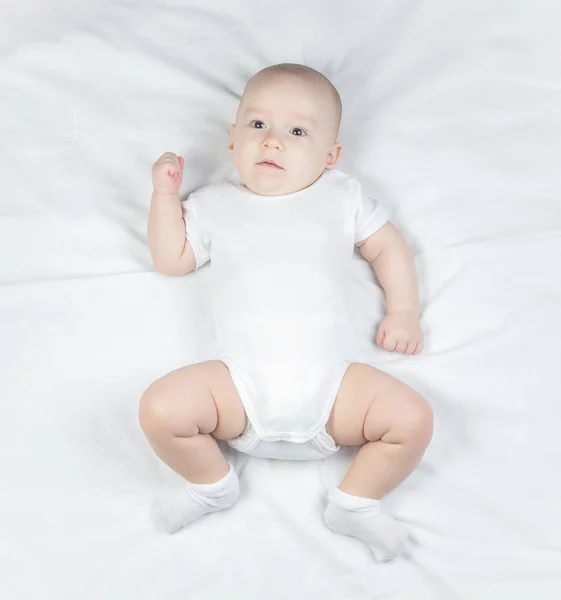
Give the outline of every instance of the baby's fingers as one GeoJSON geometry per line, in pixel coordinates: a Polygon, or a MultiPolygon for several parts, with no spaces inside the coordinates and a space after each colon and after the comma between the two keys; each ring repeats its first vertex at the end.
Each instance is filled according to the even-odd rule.
{"type": "Polygon", "coordinates": [[[168,152],[161,156],[156,162],[154,166],[169,166],[174,168],[178,171],[182,169],[182,160],[184,160],[173,153],[168,152]]]}
{"type": "Polygon", "coordinates": [[[176,157],[169,165],[168,169],[167,174],[175,179],[177,179],[183,170],[184,161],[182,157],[176,157]]]}
{"type": "Polygon", "coordinates": [[[168,160],[177,161],[178,158],[176,154],[172,152],[166,152],[155,162],[159,163],[168,160]]]}
{"type": "Polygon", "coordinates": [[[405,352],[406,354],[410,355],[414,355],[418,353],[418,348],[423,346],[421,341],[410,341],[407,345],[405,352]]]}
{"type": "Polygon", "coordinates": [[[396,348],[397,344],[397,340],[395,336],[390,333],[386,332],[383,340],[381,345],[384,349],[390,351],[394,351],[396,348]]]}

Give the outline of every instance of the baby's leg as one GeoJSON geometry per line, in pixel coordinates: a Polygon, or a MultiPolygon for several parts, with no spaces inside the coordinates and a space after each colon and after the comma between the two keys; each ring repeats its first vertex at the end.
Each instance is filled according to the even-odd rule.
{"type": "Polygon", "coordinates": [[[212,361],[190,366],[173,371],[150,386],[141,397],[139,415],[141,426],[153,449],[160,458],[188,482],[186,488],[177,494],[164,497],[155,506],[156,518],[167,531],[174,532],[204,514],[230,506],[238,498],[239,484],[234,472],[225,460],[215,440],[234,439],[243,432],[246,420],[245,411],[227,368],[222,362],[212,361]]]}
{"type": "Polygon", "coordinates": [[[327,427],[328,432],[338,444],[348,446],[363,445],[339,487],[344,492],[358,496],[380,499],[402,482],[417,466],[432,436],[433,417],[431,408],[425,400],[410,387],[387,374],[368,365],[356,363],[350,366],[344,378],[333,408],[327,427]]]}
{"type": "Polygon", "coordinates": [[[397,523],[379,512],[379,500],[398,485],[415,469],[431,439],[433,420],[432,412],[426,401],[410,387],[388,375],[370,366],[362,364],[352,364],[344,377],[327,426],[328,432],[339,445],[363,445],[338,489],[333,492],[326,516],[328,523],[337,531],[358,537],[369,544],[378,558],[392,558],[402,550],[404,535],[397,523]]]}

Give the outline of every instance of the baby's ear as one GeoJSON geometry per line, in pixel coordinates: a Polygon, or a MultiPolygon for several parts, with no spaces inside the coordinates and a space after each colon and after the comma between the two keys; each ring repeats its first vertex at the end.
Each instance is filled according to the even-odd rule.
{"type": "Polygon", "coordinates": [[[230,143],[228,147],[228,151],[231,155],[233,153],[234,145],[235,125],[234,123],[231,127],[230,132],[230,143]]]}
{"type": "Polygon", "coordinates": [[[327,156],[327,160],[325,168],[328,169],[333,169],[337,164],[339,160],[342,147],[341,143],[335,142],[332,146],[327,156]]]}

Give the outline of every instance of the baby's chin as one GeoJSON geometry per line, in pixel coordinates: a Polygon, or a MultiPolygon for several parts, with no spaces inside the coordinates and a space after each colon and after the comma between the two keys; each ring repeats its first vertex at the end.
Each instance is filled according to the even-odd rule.
{"type": "Polygon", "coordinates": [[[302,190],[310,186],[315,180],[300,182],[293,182],[284,180],[281,178],[276,179],[274,178],[265,177],[263,178],[248,178],[241,181],[248,190],[255,194],[265,196],[278,196],[291,194],[302,190]]]}

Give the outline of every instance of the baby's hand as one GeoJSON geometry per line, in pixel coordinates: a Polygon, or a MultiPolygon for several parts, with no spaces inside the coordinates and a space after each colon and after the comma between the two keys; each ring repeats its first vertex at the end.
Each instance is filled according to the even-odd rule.
{"type": "Polygon", "coordinates": [[[178,194],[182,179],[184,164],[184,159],[171,152],[165,152],[154,164],[152,168],[152,176],[154,191],[163,193],[174,194],[178,194]]]}
{"type": "Polygon", "coordinates": [[[377,344],[386,350],[417,355],[423,350],[423,333],[419,321],[419,314],[409,311],[404,312],[390,313],[383,319],[379,326],[376,341],[377,344]]]}

